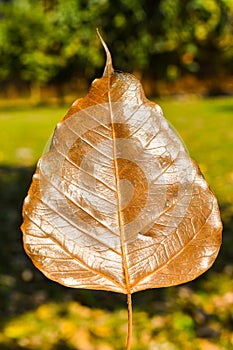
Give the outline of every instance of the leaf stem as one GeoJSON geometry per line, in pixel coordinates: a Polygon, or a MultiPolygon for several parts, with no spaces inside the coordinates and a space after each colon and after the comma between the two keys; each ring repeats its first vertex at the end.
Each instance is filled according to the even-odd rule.
{"type": "Polygon", "coordinates": [[[131,349],[132,337],[132,302],[131,293],[128,293],[127,296],[128,313],[128,330],[127,339],[126,350],[130,350],[131,349]]]}

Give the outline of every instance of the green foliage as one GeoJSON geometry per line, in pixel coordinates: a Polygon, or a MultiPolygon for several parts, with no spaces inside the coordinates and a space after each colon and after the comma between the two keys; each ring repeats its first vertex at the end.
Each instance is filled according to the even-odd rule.
{"type": "MultiPolygon", "coordinates": [[[[47,12],[43,1],[36,2],[29,0],[20,0],[1,5],[0,10],[2,14],[2,19],[0,22],[0,30],[1,34],[0,41],[1,63],[0,78],[7,80],[12,79],[19,79],[33,83],[44,84],[56,78],[63,77],[67,74],[66,80],[71,76],[74,61],[81,73],[85,63],[88,66],[86,62],[90,62],[90,66],[96,67],[102,63],[98,56],[96,45],[97,40],[93,30],[87,28],[84,23],[90,20],[91,14],[87,9],[81,10],[79,2],[71,0],[66,2],[58,1],[57,5],[52,9],[47,12]]],[[[94,8],[91,9],[95,12],[94,8]]]]}
{"type": "Polygon", "coordinates": [[[47,82],[51,77],[55,68],[53,58],[46,52],[47,44],[46,33],[50,31],[49,24],[44,18],[43,10],[38,2],[33,4],[26,0],[22,0],[20,1],[15,1],[1,6],[2,18],[0,23],[1,39],[0,43],[1,55],[1,76],[10,79],[20,79],[28,81],[38,81],[41,83],[47,82]]]}
{"type": "Polygon", "coordinates": [[[204,0],[206,1],[197,0],[187,1],[178,0],[174,1],[170,0],[162,0],[160,6],[161,11],[164,16],[162,23],[163,37],[159,38],[166,50],[178,54],[177,65],[191,72],[198,72],[207,76],[213,74],[217,75],[222,73],[227,68],[222,65],[226,63],[230,64],[229,57],[233,58],[233,47],[228,40],[230,35],[232,38],[232,12],[233,8],[229,1],[204,0]],[[226,45],[228,52],[226,55],[226,45]]]}
{"type": "Polygon", "coordinates": [[[103,65],[104,56],[95,32],[96,26],[105,33],[114,58],[115,66],[125,71],[143,71],[145,75],[162,78],[175,79],[186,72],[208,76],[232,73],[233,45],[233,37],[232,24],[233,10],[232,1],[226,0],[162,0],[158,1],[124,0],[115,0],[113,5],[111,0],[94,0],[84,1],[80,0],[54,1],[14,0],[0,4],[0,81],[27,81],[32,84],[42,85],[51,82],[69,81],[72,76],[92,78],[103,65]]]}

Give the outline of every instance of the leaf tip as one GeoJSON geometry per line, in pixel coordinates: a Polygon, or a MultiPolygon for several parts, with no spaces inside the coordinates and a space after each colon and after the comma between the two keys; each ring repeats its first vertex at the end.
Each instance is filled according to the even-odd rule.
{"type": "Polygon", "coordinates": [[[112,75],[114,71],[112,63],[112,59],[111,54],[107,46],[100,33],[98,28],[96,28],[97,34],[100,40],[102,45],[104,48],[106,55],[106,61],[105,68],[103,74],[104,77],[107,77],[112,75]]]}

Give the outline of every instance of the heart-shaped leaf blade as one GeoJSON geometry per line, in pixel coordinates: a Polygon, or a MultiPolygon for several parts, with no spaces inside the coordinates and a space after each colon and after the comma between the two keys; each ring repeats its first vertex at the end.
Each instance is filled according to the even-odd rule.
{"type": "Polygon", "coordinates": [[[74,103],[62,121],[57,125],[49,151],[41,157],[23,208],[24,222],[22,226],[25,250],[37,267],[49,278],[70,287],[107,290],[128,294],[149,288],[162,287],[180,284],[196,278],[212,265],[219,251],[222,227],[217,202],[195,162],[190,159],[182,142],[165,119],[160,107],[146,99],[139,81],[133,75],[114,72],[109,51],[105,46],[107,53],[107,61],[103,77],[94,81],[88,95],[74,103]]]}

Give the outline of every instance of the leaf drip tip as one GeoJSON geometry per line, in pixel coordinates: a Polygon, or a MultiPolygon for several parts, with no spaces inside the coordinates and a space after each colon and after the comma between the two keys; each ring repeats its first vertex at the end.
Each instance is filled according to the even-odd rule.
{"type": "Polygon", "coordinates": [[[112,63],[112,59],[111,54],[108,48],[99,31],[98,28],[96,28],[97,34],[100,40],[102,45],[103,45],[106,55],[106,61],[105,68],[103,73],[103,77],[110,77],[114,72],[113,66],[112,63]]]}

